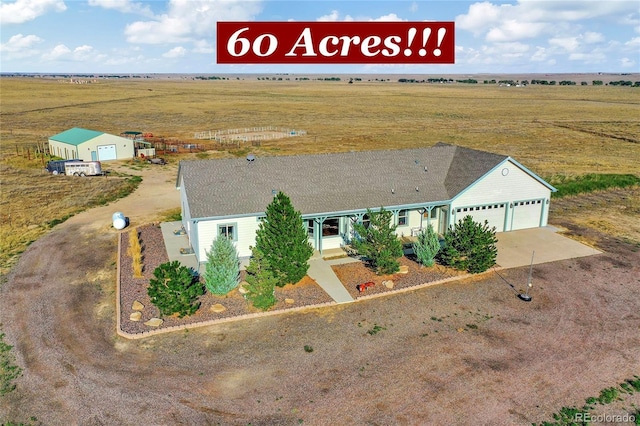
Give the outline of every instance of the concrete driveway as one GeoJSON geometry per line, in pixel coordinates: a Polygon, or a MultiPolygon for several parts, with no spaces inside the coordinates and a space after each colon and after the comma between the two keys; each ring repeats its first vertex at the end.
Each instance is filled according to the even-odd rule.
{"type": "Polygon", "coordinates": [[[597,250],[581,243],[556,233],[556,228],[550,226],[543,228],[537,228],[506,232],[496,234],[498,239],[497,248],[498,248],[497,265],[508,268],[530,265],[533,251],[535,251],[533,263],[537,264],[573,258],[589,256],[602,253],[597,250]]]}

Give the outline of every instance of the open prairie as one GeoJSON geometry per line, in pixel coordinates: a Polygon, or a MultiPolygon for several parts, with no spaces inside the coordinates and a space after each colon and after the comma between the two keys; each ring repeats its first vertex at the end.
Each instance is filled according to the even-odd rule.
{"type": "MultiPolygon", "coordinates": [[[[510,155],[543,177],[599,172],[640,174],[640,93],[637,88],[603,86],[569,87],[406,84],[387,82],[200,81],[167,79],[98,80],[96,84],[70,85],[50,79],[1,79],[2,109],[1,186],[2,266],[11,266],[4,243],[11,240],[13,255],[37,238],[3,280],[0,290],[0,322],[24,372],[15,391],[0,400],[0,420],[41,424],[467,424],[527,424],[546,420],[563,406],[580,405],[589,397],[639,373],[640,299],[638,288],[640,198],[637,187],[552,200],[550,223],[605,251],[601,256],[543,264],[534,269],[534,302],[524,305],[512,293],[526,282],[528,268],[519,268],[444,286],[354,304],[206,328],[131,342],[115,335],[115,233],[95,223],[111,206],[90,210],[50,229],[58,222],[88,206],[104,204],[132,181],[125,174],[144,176],[138,191],[120,202],[145,219],[177,206],[175,191],[164,206],[160,191],[170,192],[177,159],[199,156],[267,155],[427,146],[443,141],[510,155]],[[105,166],[114,173],[108,178],[54,178],[41,172],[42,160],[24,152],[67,128],[82,127],[113,133],[136,130],[195,144],[194,132],[270,125],[307,131],[306,136],[263,142],[260,146],[218,147],[209,152],[168,157],[170,165],[157,168],[124,161],[105,166]]],[[[640,392],[613,405],[599,408],[598,413],[627,413],[640,404],[640,392]]]]}
{"type": "MultiPolygon", "coordinates": [[[[245,76],[246,80],[112,79],[79,85],[43,78],[1,78],[0,83],[2,105],[0,116],[2,123],[0,156],[3,162],[0,225],[1,244],[0,271],[7,269],[13,257],[56,222],[79,210],[74,208],[59,208],[59,204],[75,206],[80,198],[90,205],[103,202],[102,192],[117,192],[115,181],[103,186],[87,181],[52,180],[46,174],[24,169],[42,169],[43,158],[33,158],[33,150],[47,141],[47,137],[72,127],[81,127],[116,134],[131,130],[151,132],[156,136],[192,143],[204,143],[193,139],[195,132],[267,126],[306,130],[305,136],[263,142],[260,146],[211,146],[216,152],[200,153],[199,156],[244,155],[251,150],[258,155],[267,155],[430,146],[441,141],[510,155],[542,176],[582,174],[586,172],[637,173],[640,148],[640,89],[630,87],[598,86],[550,86],[504,87],[481,84],[420,84],[398,83],[397,76],[390,81],[313,81],[259,80],[245,76]],[[43,203],[41,199],[57,201],[43,203]]],[[[126,171],[135,175],[135,167],[126,171]]]]}

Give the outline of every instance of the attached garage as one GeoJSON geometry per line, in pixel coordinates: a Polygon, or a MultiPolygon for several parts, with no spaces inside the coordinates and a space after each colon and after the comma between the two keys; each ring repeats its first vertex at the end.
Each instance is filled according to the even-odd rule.
{"type": "Polygon", "coordinates": [[[504,231],[507,208],[507,203],[499,203],[479,206],[461,207],[456,208],[454,218],[455,222],[463,218],[464,216],[471,215],[476,222],[484,223],[484,220],[488,222],[489,227],[496,227],[496,232],[500,232],[504,231]]]}
{"type": "Polygon", "coordinates": [[[511,230],[515,230],[539,227],[543,219],[545,200],[543,199],[536,200],[518,201],[513,203],[513,207],[511,219],[511,230]]]}
{"type": "Polygon", "coordinates": [[[80,159],[86,161],[106,161],[124,159],[130,159],[134,157],[134,142],[130,139],[97,131],[79,128],[73,128],[49,137],[49,152],[53,155],[66,159],[80,159]]]}

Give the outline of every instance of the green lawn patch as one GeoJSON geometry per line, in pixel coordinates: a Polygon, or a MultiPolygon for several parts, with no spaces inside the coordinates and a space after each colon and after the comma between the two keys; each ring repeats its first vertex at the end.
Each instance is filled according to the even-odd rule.
{"type": "Polygon", "coordinates": [[[553,198],[560,198],[565,196],[574,195],[613,188],[623,188],[636,185],[640,185],[640,177],[632,174],[599,174],[592,173],[579,176],[554,175],[546,180],[557,189],[557,192],[551,194],[553,198]]]}

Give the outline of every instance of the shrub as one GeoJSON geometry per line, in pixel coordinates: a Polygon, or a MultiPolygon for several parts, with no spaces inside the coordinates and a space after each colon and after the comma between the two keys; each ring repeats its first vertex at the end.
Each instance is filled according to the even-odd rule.
{"type": "Polygon", "coordinates": [[[297,283],[305,276],[309,267],[308,262],[313,253],[313,249],[308,240],[307,230],[303,223],[301,213],[295,210],[288,196],[280,191],[266,209],[266,217],[260,224],[256,236],[256,247],[268,262],[270,269],[278,280],[277,286],[283,286],[289,283],[297,283]]]}
{"type": "Polygon", "coordinates": [[[206,288],[213,294],[220,295],[225,295],[238,286],[239,278],[239,261],[237,251],[233,243],[227,238],[220,236],[212,243],[211,249],[207,254],[207,262],[206,269],[203,275],[206,288]]]}
{"type": "Polygon", "coordinates": [[[134,278],[142,278],[143,265],[142,260],[142,248],[140,244],[139,238],[139,234],[136,227],[129,231],[129,244],[128,253],[132,260],[132,270],[134,278]]]}
{"type": "Polygon", "coordinates": [[[426,230],[423,230],[418,236],[417,240],[413,245],[413,251],[420,263],[426,266],[434,266],[434,259],[440,249],[440,243],[437,235],[431,226],[427,226],[426,230]]]}
{"type": "Polygon", "coordinates": [[[244,287],[248,291],[245,297],[252,302],[253,306],[262,310],[267,310],[277,303],[275,296],[275,287],[279,281],[277,277],[271,272],[269,262],[261,251],[254,247],[252,250],[252,257],[249,264],[246,269],[247,274],[245,278],[248,284],[244,287]]]}
{"type": "Polygon", "coordinates": [[[478,273],[483,272],[495,265],[497,254],[495,228],[489,228],[487,220],[483,224],[474,222],[472,217],[467,215],[456,224],[453,228],[448,230],[444,236],[444,245],[439,252],[437,257],[441,263],[459,270],[466,270],[471,273],[478,273]]]}
{"type": "Polygon", "coordinates": [[[378,275],[396,273],[399,269],[400,265],[397,259],[403,255],[402,244],[395,233],[396,226],[391,224],[392,220],[392,212],[386,210],[383,207],[379,212],[374,212],[367,208],[367,214],[369,218],[369,224],[355,223],[354,228],[355,233],[352,243],[353,248],[361,255],[366,257],[378,275]]]}
{"type": "Polygon", "coordinates": [[[0,396],[6,395],[15,389],[16,385],[12,382],[22,374],[22,369],[14,364],[15,358],[11,351],[12,347],[4,342],[5,333],[0,333],[0,396]]]}
{"type": "Polygon", "coordinates": [[[148,294],[152,303],[159,309],[162,315],[171,315],[176,313],[181,317],[190,315],[196,312],[200,305],[198,298],[204,294],[204,286],[197,280],[197,276],[188,268],[182,265],[177,261],[162,263],[154,271],[154,277],[149,281],[148,294]]]}

